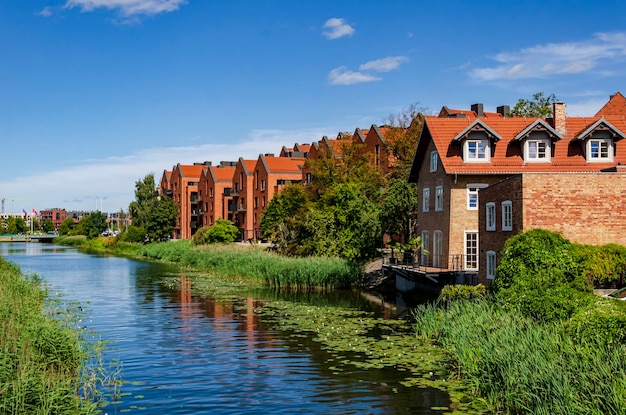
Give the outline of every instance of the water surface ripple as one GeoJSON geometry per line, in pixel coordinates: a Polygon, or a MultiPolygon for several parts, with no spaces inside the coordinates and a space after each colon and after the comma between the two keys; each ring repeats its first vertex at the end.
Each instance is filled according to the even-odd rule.
{"type": "Polygon", "coordinates": [[[125,383],[120,390],[125,394],[120,402],[107,406],[102,413],[113,414],[131,413],[142,414],[298,414],[439,414],[443,411],[430,408],[448,406],[449,398],[445,393],[432,389],[404,388],[397,383],[403,377],[391,370],[351,370],[339,373],[333,370],[334,363],[317,343],[305,338],[296,342],[282,332],[271,329],[253,309],[263,305],[259,299],[243,297],[228,302],[193,297],[189,291],[168,288],[158,282],[168,276],[175,277],[175,269],[166,265],[135,261],[111,256],[86,254],[72,248],[33,243],[0,243],[0,255],[17,263],[25,273],[36,273],[44,279],[54,294],[81,304],[85,315],[81,324],[102,339],[111,342],[105,353],[105,361],[119,361],[125,383]]]}

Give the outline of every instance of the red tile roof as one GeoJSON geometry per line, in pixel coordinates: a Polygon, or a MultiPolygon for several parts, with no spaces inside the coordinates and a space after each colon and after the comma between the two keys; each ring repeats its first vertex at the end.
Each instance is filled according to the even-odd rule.
{"type": "Polygon", "coordinates": [[[221,167],[211,166],[209,168],[213,175],[215,181],[232,181],[235,170],[235,166],[225,166],[221,167]]]}
{"type": "MultiPolygon", "coordinates": [[[[447,117],[459,115],[465,115],[465,117],[474,118],[478,118],[478,114],[474,111],[470,110],[465,110],[451,109],[445,106],[443,106],[439,114],[439,117],[447,117]]],[[[502,115],[496,112],[483,112],[483,118],[504,118],[502,115]]]]}
{"type": "Polygon", "coordinates": [[[265,162],[269,174],[270,173],[282,172],[285,173],[300,173],[305,160],[304,158],[286,158],[282,157],[262,156],[265,162]]]}
{"type": "Polygon", "coordinates": [[[626,114],[626,98],[619,92],[615,93],[617,94],[612,95],[607,103],[600,109],[596,115],[597,116],[622,115],[626,114]]]}
{"type": "Polygon", "coordinates": [[[181,176],[184,177],[200,178],[203,169],[207,167],[206,165],[184,165],[178,164],[179,169],[180,167],[181,176]]]}
{"type": "MultiPolygon", "coordinates": [[[[462,156],[462,143],[452,141],[463,131],[477,121],[475,118],[444,118],[427,116],[423,133],[417,148],[421,155],[420,159],[426,161],[424,152],[427,144],[423,141],[426,131],[430,134],[439,154],[443,167],[448,174],[492,174],[522,172],[550,172],[555,171],[564,172],[597,171],[619,163],[626,164],[626,140],[616,141],[617,152],[612,163],[591,163],[587,162],[577,137],[602,117],[570,117],[566,119],[566,131],[562,133],[562,139],[555,141],[553,155],[550,163],[530,163],[524,161],[520,144],[514,138],[527,127],[539,119],[518,117],[508,118],[480,118],[481,122],[501,137],[495,144],[495,150],[492,154],[490,162],[480,163],[464,162],[462,156]]],[[[605,116],[605,120],[622,132],[626,132],[626,116],[605,116]]]]}

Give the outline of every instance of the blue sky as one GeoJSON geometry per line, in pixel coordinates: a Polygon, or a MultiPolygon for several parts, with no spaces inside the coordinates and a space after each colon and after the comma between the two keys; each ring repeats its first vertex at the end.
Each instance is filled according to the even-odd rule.
{"type": "Polygon", "coordinates": [[[0,0],[0,198],[5,198],[5,212],[47,208],[125,210],[134,196],[134,183],[152,171],[158,180],[163,172],[179,162],[236,160],[240,157],[256,159],[259,153],[278,153],[283,145],[317,142],[322,136],[383,123],[387,116],[415,103],[434,112],[442,107],[465,108],[480,101],[491,112],[499,105],[512,105],[540,90],[567,103],[567,115],[593,115],[617,90],[626,94],[626,1],[543,1],[539,2],[471,1],[263,1],[159,0],[0,0]]]}

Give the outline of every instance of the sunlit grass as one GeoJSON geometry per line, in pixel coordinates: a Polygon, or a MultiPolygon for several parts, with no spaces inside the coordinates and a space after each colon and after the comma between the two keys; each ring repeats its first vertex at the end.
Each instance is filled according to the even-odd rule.
{"type": "Polygon", "coordinates": [[[318,257],[298,258],[291,258],[272,253],[254,246],[231,245],[210,245],[193,248],[189,241],[172,241],[146,245],[137,253],[142,256],[170,261],[217,273],[224,276],[237,276],[262,281],[270,286],[311,288],[316,287],[348,287],[361,281],[362,275],[358,266],[337,258],[322,258],[318,257]]]}
{"type": "Polygon", "coordinates": [[[562,322],[543,324],[521,316],[517,313],[503,309],[496,304],[483,300],[477,302],[455,301],[446,308],[440,308],[430,305],[419,307],[415,313],[415,328],[419,338],[440,344],[452,358],[450,366],[454,375],[464,379],[472,385],[475,393],[485,399],[495,413],[546,414],[626,414],[626,348],[623,344],[611,346],[605,343],[588,340],[575,339],[569,335],[566,326],[562,322]]]}

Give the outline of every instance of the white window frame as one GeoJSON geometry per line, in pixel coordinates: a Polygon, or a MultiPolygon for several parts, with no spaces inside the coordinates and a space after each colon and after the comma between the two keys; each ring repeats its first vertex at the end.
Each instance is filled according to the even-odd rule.
{"type": "Polygon", "coordinates": [[[430,172],[436,172],[438,167],[438,152],[435,150],[430,153],[430,172]]]}
{"type": "Polygon", "coordinates": [[[549,139],[526,139],[524,145],[524,160],[528,162],[551,162],[551,143],[549,139]],[[543,146],[543,149],[540,148],[543,146]]]}
{"type": "Polygon", "coordinates": [[[487,251],[486,256],[486,271],[487,279],[492,281],[495,277],[495,273],[497,265],[496,260],[496,252],[494,251],[487,251]]]}
{"type": "Polygon", "coordinates": [[[422,210],[422,212],[429,212],[430,196],[430,188],[424,188],[423,191],[422,210]]]}
{"type": "Polygon", "coordinates": [[[512,201],[508,200],[502,202],[501,206],[502,218],[502,231],[512,231],[513,218],[512,205],[512,201]]]}
{"type": "Polygon", "coordinates": [[[421,235],[422,240],[421,243],[421,248],[420,252],[421,256],[420,260],[420,264],[426,266],[428,265],[428,251],[430,243],[429,232],[428,230],[422,230],[421,235]]]}
{"type": "Polygon", "coordinates": [[[432,267],[442,267],[442,248],[443,244],[442,242],[443,234],[441,230],[434,230],[433,233],[433,238],[432,261],[432,267]]]}
{"type": "Polygon", "coordinates": [[[487,203],[486,204],[486,211],[485,209],[486,215],[486,230],[489,231],[495,231],[496,229],[496,206],[494,202],[489,202],[487,203]]]}
{"type": "Polygon", "coordinates": [[[586,158],[588,162],[613,162],[613,140],[608,138],[591,138],[587,140],[586,147],[586,152],[587,156],[586,158]],[[603,155],[604,152],[602,148],[604,145],[606,148],[606,153],[607,154],[603,155]],[[598,146],[597,150],[593,150],[596,145],[598,146]]]}
{"type": "Polygon", "coordinates": [[[435,199],[435,211],[443,211],[443,201],[444,191],[443,186],[436,186],[435,199]]]}
{"type": "Polygon", "coordinates": [[[463,161],[468,162],[482,163],[490,161],[491,150],[490,141],[489,139],[466,139],[464,142],[464,154],[463,161]]]}
{"type": "Polygon", "coordinates": [[[465,270],[472,271],[478,271],[479,267],[479,235],[478,231],[464,231],[464,264],[465,270]]]}
{"type": "Polygon", "coordinates": [[[467,210],[478,210],[479,205],[478,204],[478,190],[488,187],[488,184],[475,183],[466,185],[467,191],[467,210]],[[475,203],[471,202],[474,195],[475,197],[475,203]]]}

